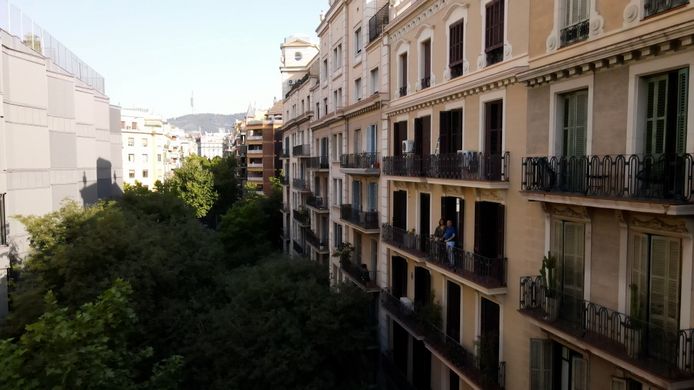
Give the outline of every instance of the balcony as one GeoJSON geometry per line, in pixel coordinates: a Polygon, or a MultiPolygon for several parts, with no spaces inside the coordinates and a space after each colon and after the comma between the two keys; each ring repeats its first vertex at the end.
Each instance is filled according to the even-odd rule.
{"type": "Polygon", "coordinates": [[[353,208],[351,204],[342,204],[340,207],[340,215],[342,220],[349,223],[365,233],[380,233],[379,227],[378,214],[377,210],[368,212],[353,208]]]}
{"type": "Polygon", "coordinates": [[[429,77],[425,77],[420,80],[421,88],[421,89],[425,89],[430,87],[431,85],[431,77],[427,76],[429,77]]]}
{"type": "Polygon", "coordinates": [[[301,225],[307,226],[310,225],[310,217],[307,209],[301,208],[299,208],[301,209],[294,209],[293,212],[294,219],[301,225]]]}
{"type": "Polygon", "coordinates": [[[403,97],[407,95],[407,86],[402,86],[398,88],[399,96],[399,97],[403,97]]]}
{"type": "Polygon", "coordinates": [[[329,160],[328,156],[315,156],[309,158],[306,165],[309,169],[325,170],[329,169],[329,160]]]}
{"type": "MultiPolygon", "coordinates": [[[[423,340],[427,348],[441,356],[460,373],[483,389],[503,389],[505,385],[505,361],[497,364],[484,364],[482,359],[464,347],[456,340],[448,336],[434,324],[427,322],[424,316],[419,316],[416,306],[414,310],[403,305],[400,300],[383,290],[381,296],[381,305],[387,311],[403,326],[407,328],[410,333],[423,340]]],[[[485,341],[480,339],[480,344],[485,341]]]]}
{"type": "Polygon", "coordinates": [[[520,312],[534,320],[536,325],[551,333],[570,338],[586,345],[581,347],[631,371],[643,370],[672,382],[694,378],[694,329],[680,330],[676,328],[669,328],[615,311],[595,303],[558,291],[551,295],[539,275],[520,278],[520,312]]]}
{"type": "MultiPolygon", "coordinates": [[[[527,193],[532,200],[543,200],[560,203],[570,202],[576,204],[586,203],[580,198],[593,198],[597,199],[591,206],[598,207],[621,208],[633,209],[634,205],[630,206],[615,204],[614,200],[635,201],[644,203],[643,207],[649,203],[658,203],[662,205],[685,205],[693,203],[693,185],[694,159],[691,154],[663,155],[615,155],[566,157],[562,156],[540,157],[527,157],[522,160],[522,180],[521,189],[527,193]]],[[[665,212],[673,214],[678,211],[665,206],[665,212]]],[[[662,207],[655,210],[661,212],[662,207]]]]}
{"type": "Polygon", "coordinates": [[[321,240],[312,230],[308,229],[304,229],[304,236],[307,243],[314,248],[320,253],[328,253],[329,249],[328,248],[328,242],[327,238],[321,240]]]}
{"type": "Polygon", "coordinates": [[[252,149],[248,148],[247,153],[250,154],[262,154],[263,152],[262,148],[256,149],[252,149]]]}
{"type": "Polygon", "coordinates": [[[281,160],[282,159],[285,159],[290,157],[290,153],[289,149],[283,149],[280,155],[281,160]]]}
{"type": "Polygon", "coordinates": [[[294,189],[303,192],[308,192],[312,191],[310,189],[309,182],[303,179],[299,178],[294,178],[292,182],[293,188],[294,189]]]}
{"type": "Polygon", "coordinates": [[[589,35],[589,20],[587,19],[572,25],[562,28],[560,32],[560,41],[562,47],[569,45],[573,43],[587,39],[589,35]]]}
{"type": "Polygon", "coordinates": [[[316,212],[325,213],[329,212],[327,201],[323,198],[312,195],[307,198],[306,203],[307,207],[314,209],[316,212]]]}
{"type": "Polygon", "coordinates": [[[302,144],[304,145],[297,145],[293,147],[292,151],[292,155],[295,157],[308,157],[310,154],[310,145],[306,144],[302,144]]]}
{"type": "Polygon", "coordinates": [[[689,4],[689,0],[644,0],[644,16],[648,17],[679,7],[689,4]]]}
{"type": "Polygon", "coordinates": [[[293,245],[293,248],[296,253],[300,255],[305,255],[305,251],[303,247],[300,243],[295,240],[292,241],[293,245]]]}
{"type": "Polygon", "coordinates": [[[494,155],[478,152],[466,152],[464,153],[429,155],[422,156],[416,155],[404,155],[383,157],[383,171],[385,175],[405,177],[454,180],[458,180],[482,182],[509,182],[509,172],[510,152],[499,155],[494,155]]]}
{"type": "Polygon", "coordinates": [[[377,39],[382,33],[385,28],[389,22],[389,3],[385,3],[387,4],[374,14],[374,16],[370,18],[369,23],[369,43],[370,43],[377,39]]]}
{"type": "Polygon", "coordinates": [[[359,287],[366,292],[372,293],[380,291],[376,283],[376,276],[375,272],[362,267],[360,262],[358,265],[350,261],[340,261],[340,265],[343,272],[359,287]]]}
{"type": "Polygon", "coordinates": [[[507,284],[507,258],[489,258],[457,247],[447,248],[445,243],[429,237],[421,237],[413,231],[409,232],[387,224],[382,224],[381,236],[384,242],[434,266],[459,276],[468,281],[473,287],[490,295],[505,293],[507,284]]]}
{"type": "Polygon", "coordinates": [[[280,176],[279,178],[280,184],[284,186],[288,186],[289,185],[289,181],[288,177],[284,176],[280,176]]]}
{"type": "Polygon", "coordinates": [[[371,152],[366,152],[364,153],[344,154],[340,156],[340,167],[343,172],[354,175],[380,175],[380,160],[377,153],[371,152]]]}

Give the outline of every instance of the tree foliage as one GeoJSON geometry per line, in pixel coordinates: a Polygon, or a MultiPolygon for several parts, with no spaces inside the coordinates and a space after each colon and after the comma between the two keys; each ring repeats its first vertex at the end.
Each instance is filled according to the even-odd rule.
{"type": "Polygon", "coordinates": [[[112,287],[103,292],[94,303],[85,303],[73,314],[66,308],[59,307],[55,296],[49,292],[45,298],[46,313],[36,322],[27,326],[26,331],[16,344],[11,339],[0,341],[0,381],[4,388],[23,389],[160,389],[176,389],[181,359],[177,356],[166,359],[156,364],[148,376],[138,372],[140,365],[152,356],[152,348],[130,346],[129,337],[138,318],[128,302],[133,293],[131,287],[121,280],[116,280],[112,287]]]}
{"type": "Polygon", "coordinates": [[[174,194],[195,210],[196,217],[201,218],[207,215],[207,214],[214,204],[218,197],[214,187],[214,177],[209,167],[209,159],[196,155],[192,155],[184,159],[181,167],[173,171],[173,175],[162,183],[157,186],[157,191],[174,194]]]}

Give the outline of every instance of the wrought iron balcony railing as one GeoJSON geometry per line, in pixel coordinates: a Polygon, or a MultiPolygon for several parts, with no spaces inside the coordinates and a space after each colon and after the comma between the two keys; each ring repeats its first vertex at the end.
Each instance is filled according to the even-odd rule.
{"type": "Polygon", "coordinates": [[[400,87],[399,88],[399,97],[403,97],[407,95],[407,88],[406,86],[402,86],[400,87]]]}
{"type": "Polygon", "coordinates": [[[310,154],[310,145],[306,144],[302,144],[304,145],[297,145],[293,147],[292,151],[292,155],[296,157],[302,156],[309,156],[310,154]]]}
{"type": "Polygon", "coordinates": [[[589,20],[587,19],[582,21],[566,27],[562,28],[560,32],[560,37],[561,47],[566,46],[579,41],[587,39],[589,35],[589,20]]]}
{"type": "Polygon", "coordinates": [[[467,152],[463,153],[418,156],[414,154],[410,155],[392,156],[384,157],[383,171],[385,175],[414,177],[421,177],[475,181],[508,181],[510,156],[509,152],[499,155],[494,155],[478,152],[467,152]]]}
{"type": "Polygon", "coordinates": [[[384,241],[426,261],[448,269],[462,277],[488,288],[498,288],[507,286],[507,258],[490,258],[455,247],[447,247],[446,243],[431,237],[421,237],[413,231],[409,232],[384,223],[381,228],[381,236],[384,241]]]}
{"type": "Polygon", "coordinates": [[[290,157],[290,153],[289,149],[283,149],[280,155],[280,158],[288,158],[290,157]]]}
{"type": "Polygon", "coordinates": [[[344,154],[340,156],[340,167],[348,169],[378,169],[380,166],[380,161],[378,157],[378,153],[372,152],[363,152],[365,153],[344,154]]]}
{"type": "Polygon", "coordinates": [[[308,212],[309,211],[303,208],[299,208],[301,209],[294,209],[293,212],[294,219],[298,221],[300,224],[305,225],[309,225],[310,223],[310,217],[308,212]]]}
{"type": "Polygon", "coordinates": [[[353,208],[351,204],[342,204],[340,207],[341,214],[341,219],[342,219],[365,229],[379,229],[378,215],[378,211],[362,211],[358,209],[353,208]]]}
{"type": "Polygon", "coordinates": [[[389,3],[385,3],[387,4],[374,14],[374,16],[370,18],[369,23],[369,43],[373,42],[376,39],[380,36],[384,29],[389,23],[389,3]]]}
{"type": "Polygon", "coordinates": [[[366,291],[378,291],[378,287],[376,283],[376,275],[374,271],[362,266],[360,260],[355,260],[359,263],[355,263],[350,261],[341,261],[340,264],[342,270],[347,273],[354,282],[366,291]]]}
{"type": "Polygon", "coordinates": [[[427,76],[427,77],[422,78],[420,82],[421,84],[421,88],[424,89],[430,87],[431,83],[431,77],[427,76]]]}
{"type": "Polygon", "coordinates": [[[663,12],[667,11],[674,8],[689,4],[689,0],[645,0],[644,5],[644,16],[647,17],[663,12]]]}
{"type": "Polygon", "coordinates": [[[328,251],[328,242],[327,237],[323,239],[319,238],[312,230],[308,229],[304,229],[304,235],[306,242],[313,246],[315,248],[320,251],[328,251]]]}
{"type": "Polygon", "coordinates": [[[381,292],[381,303],[384,308],[412,331],[422,338],[426,345],[439,353],[452,363],[471,380],[485,389],[503,389],[505,385],[505,362],[488,363],[467,349],[436,326],[426,321],[424,317],[416,314],[417,309],[412,310],[401,303],[400,300],[386,291],[381,292]]]}
{"type": "Polygon", "coordinates": [[[660,155],[618,155],[566,157],[562,156],[540,157],[527,157],[522,160],[522,190],[530,192],[561,193],[595,197],[667,201],[675,203],[688,203],[693,201],[692,197],[694,170],[694,159],[691,154],[662,154],[660,155]]]}
{"type": "Polygon", "coordinates": [[[548,290],[541,276],[529,276],[520,278],[520,311],[544,322],[559,330],[570,334],[617,357],[627,360],[644,369],[670,379],[690,378],[694,376],[694,329],[681,330],[677,327],[670,328],[644,318],[635,318],[564,292],[548,290]]]}
{"type": "Polygon", "coordinates": [[[326,210],[328,209],[327,201],[323,198],[312,195],[307,198],[306,203],[307,205],[317,209],[326,210]]]}
{"type": "Polygon", "coordinates": [[[309,181],[299,178],[294,178],[292,182],[293,187],[298,190],[305,191],[310,191],[309,181]]]}
{"type": "Polygon", "coordinates": [[[328,156],[317,156],[315,157],[310,157],[307,162],[307,167],[313,169],[328,169],[329,167],[329,160],[328,156]]]}

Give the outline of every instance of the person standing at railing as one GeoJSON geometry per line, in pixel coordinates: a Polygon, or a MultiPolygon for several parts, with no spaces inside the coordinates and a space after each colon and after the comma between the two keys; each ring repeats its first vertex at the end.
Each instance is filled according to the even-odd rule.
{"type": "Polygon", "coordinates": [[[447,251],[449,263],[452,268],[455,264],[454,263],[454,258],[453,251],[455,246],[456,230],[451,220],[446,221],[446,227],[443,235],[443,239],[446,244],[447,251]]]}

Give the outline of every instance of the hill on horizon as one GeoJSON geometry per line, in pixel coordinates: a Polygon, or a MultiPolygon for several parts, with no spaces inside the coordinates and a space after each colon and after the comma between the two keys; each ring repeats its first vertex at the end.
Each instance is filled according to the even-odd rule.
{"type": "Polygon", "coordinates": [[[220,128],[231,129],[237,119],[243,119],[246,113],[224,114],[200,113],[198,114],[190,114],[168,119],[169,123],[188,132],[193,132],[199,130],[210,132],[216,132],[220,128]]]}

